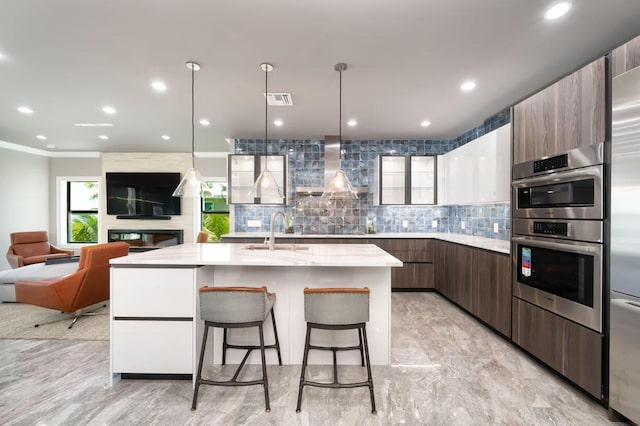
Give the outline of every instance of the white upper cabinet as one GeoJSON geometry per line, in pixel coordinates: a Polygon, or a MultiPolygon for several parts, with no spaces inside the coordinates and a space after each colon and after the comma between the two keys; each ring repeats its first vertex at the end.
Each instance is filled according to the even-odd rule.
{"type": "Polygon", "coordinates": [[[438,203],[442,205],[449,205],[500,202],[510,201],[510,167],[511,125],[507,124],[462,146],[443,155],[438,157],[438,203]]]}

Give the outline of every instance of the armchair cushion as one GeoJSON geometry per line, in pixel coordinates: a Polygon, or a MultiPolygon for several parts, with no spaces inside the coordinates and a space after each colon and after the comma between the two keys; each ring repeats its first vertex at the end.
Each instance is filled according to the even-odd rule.
{"type": "Polygon", "coordinates": [[[11,244],[7,252],[7,259],[12,268],[15,268],[31,264],[45,262],[47,258],[72,256],[74,254],[73,250],[62,250],[50,244],[48,239],[48,235],[46,231],[33,231],[31,232],[18,232],[10,234],[11,244]]]}

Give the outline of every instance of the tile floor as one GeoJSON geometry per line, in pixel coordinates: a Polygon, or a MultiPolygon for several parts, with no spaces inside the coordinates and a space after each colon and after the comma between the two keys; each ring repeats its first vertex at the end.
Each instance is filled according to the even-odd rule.
{"type": "MultiPolygon", "coordinates": [[[[191,382],[127,380],[109,388],[109,343],[101,341],[0,340],[0,424],[10,425],[343,425],[609,425],[606,409],[548,371],[505,340],[436,293],[393,293],[392,298],[392,365],[373,369],[378,415],[371,415],[367,388],[334,390],[307,387],[304,394],[301,413],[295,413],[300,366],[270,366],[268,370],[272,412],[265,413],[262,387],[237,388],[201,387],[197,411],[190,411],[192,393],[191,382]]],[[[363,367],[352,366],[339,369],[346,379],[364,377],[363,367]]],[[[331,368],[313,365],[309,370],[314,378],[329,378],[331,368]]],[[[245,377],[260,374],[256,366],[250,366],[245,377]]]]}

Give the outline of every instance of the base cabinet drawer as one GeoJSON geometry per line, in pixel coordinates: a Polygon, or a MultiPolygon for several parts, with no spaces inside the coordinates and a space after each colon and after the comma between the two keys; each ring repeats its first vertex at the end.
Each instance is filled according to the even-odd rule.
{"type": "Polygon", "coordinates": [[[427,289],[434,289],[434,272],[433,263],[404,263],[401,268],[391,268],[392,288],[404,288],[427,289]]]}
{"type": "Polygon", "coordinates": [[[153,316],[170,317],[190,317],[194,315],[195,307],[194,283],[196,270],[192,268],[165,268],[161,269],[141,268],[112,268],[111,284],[112,316],[149,317],[153,316]]]}
{"type": "Polygon", "coordinates": [[[113,371],[117,373],[162,374],[192,374],[193,350],[193,321],[158,321],[136,320],[116,320],[112,321],[112,363],[113,371]]]}
{"type": "Polygon", "coordinates": [[[513,297],[513,320],[512,341],[566,377],[598,399],[602,399],[602,336],[598,333],[563,318],[529,303],[513,297]]]}

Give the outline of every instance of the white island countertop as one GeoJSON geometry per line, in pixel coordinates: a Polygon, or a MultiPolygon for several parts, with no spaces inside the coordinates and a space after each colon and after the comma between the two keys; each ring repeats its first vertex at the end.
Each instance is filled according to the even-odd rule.
{"type": "Polygon", "coordinates": [[[402,262],[393,256],[372,244],[278,244],[280,249],[273,251],[262,249],[249,249],[258,244],[236,244],[232,243],[200,244],[193,243],[180,245],[139,253],[132,253],[125,257],[117,258],[110,261],[113,266],[143,266],[147,265],[178,266],[222,265],[245,266],[301,266],[346,267],[402,267],[402,262]]]}

